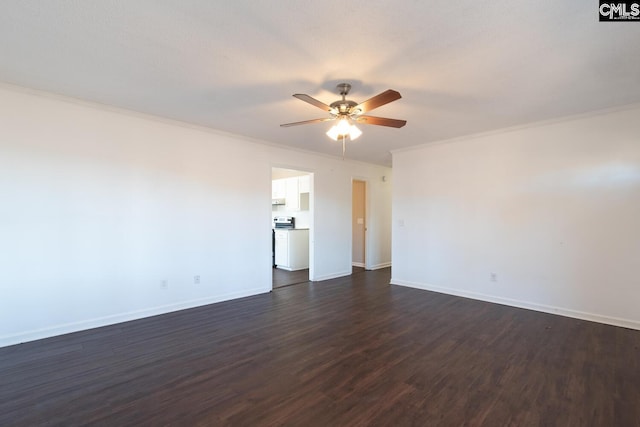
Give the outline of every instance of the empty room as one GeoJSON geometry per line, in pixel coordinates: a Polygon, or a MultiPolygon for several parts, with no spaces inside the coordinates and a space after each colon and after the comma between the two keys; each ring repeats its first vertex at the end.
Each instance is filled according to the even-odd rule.
{"type": "Polygon", "coordinates": [[[640,4],[636,1],[458,1],[294,1],[8,0],[0,5],[0,426],[159,426],[640,426],[640,4]]]}

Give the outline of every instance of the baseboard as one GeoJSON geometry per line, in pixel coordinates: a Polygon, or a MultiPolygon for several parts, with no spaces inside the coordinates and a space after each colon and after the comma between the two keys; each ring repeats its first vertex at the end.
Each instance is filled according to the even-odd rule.
{"type": "Polygon", "coordinates": [[[225,294],[212,297],[197,299],[135,311],[107,316],[54,326],[0,337],[0,347],[8,346],[70,333],[101,327],[134,320],[202,306],[234,299],[256,295],[270,292],[271,289],[258,288],[245,291],[225,294]]]}
{"type": "Polygon", "coordinates": [[[356,262],[352,262],[352,266],[357,267],[365,268],[365,264],[363,263],[356,262]]]}
{"type": "Polygon", "coordinates": [[[391,262],[385,262],[387,263],[382,263],[374,265],[369,268],[370,270],[374,270],[391,267],[391,262]]]}
{"type": "Polygon", "coordinates": [[[408,281],[392,278],[390,282],[393,285],[403,286],[467,298],[532,310],[552,314],[616,326],[632,329],[640,330],[640,321],[607,316],[565,308],[500,297],[467,291],[437,286],[429,284],[408,281]]]}

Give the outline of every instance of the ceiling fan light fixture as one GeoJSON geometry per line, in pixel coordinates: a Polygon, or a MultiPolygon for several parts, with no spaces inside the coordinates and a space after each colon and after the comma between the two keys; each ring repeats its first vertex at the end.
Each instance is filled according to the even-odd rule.
{"type": "Polygon", "coordinates": [[[350,129],[350,124],[347,118],[343,117],[338,122],[335,126],[336,126],[337,130],[340,135],[345,135],[349,133],[350,129]]]}
{"type": "Polygon", "coordinates": [[[363,132],[354,125],[350,124],[348,118],[341,118],[336,125],[332,126],[326,134],[332,139],[337,141],[339,138],[343,138],[347,136],[352,140],[358,138],[363,132]]]}
{"type": "Polygon", "coordinates": [[[336,141],[337,141],[340,135],[338,130],[337,127],[338,126],[333,125],[326,133],[327,136],[336,141]]]}
{"type": "Polygon", "coordinates": [[[363,132],[352,123],[356,122],[363,124],[401,128],[406,124],[406,120],[400,120],[364,115],[372,110],[401,98],[400,92],[389,89],[361,103],[346,99],[352,86],[347,83],[342,83],[336,86],[342,98],[328,105],[306,94],[294,94],[293,96],[328,113],[329,117],[282,124],[281,127],[287,127],[329,121],[334,121],[335,125],[330,128],[326,133],[328,137],[336,141],[342,138],[343,159],[345,151],[345,142],[347,137],[351,140],[356,140],[363,132]]]}
{"type": "Polygon", "coordinates": [[[354,125],[351,125],[349,133],[350,140],[354,140],[358,138],[361,134],[362,136],[362,131],[354,125]]]}

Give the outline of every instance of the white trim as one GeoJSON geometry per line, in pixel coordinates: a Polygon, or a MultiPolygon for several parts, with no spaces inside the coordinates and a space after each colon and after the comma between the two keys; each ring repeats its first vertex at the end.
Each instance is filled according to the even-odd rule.
{"type": "Polygon", "coordinates": [[[356,262],[352,262],[352,266],[358,267],[365,268],[365,264],[363,263],[356,262]]]}
{"type": "Polygon", "coordinates": [[[207,305],[211,304],[270,292],[271,288],[266,289],[262,288],[256,288],[246,291],[230,293],[213,297],[197,299],[140,310],[117,314],[44,328],[0,337],[0,347],[8,346],[51,337],[115,324],[173,312],[207,305]]]}
{"type": "Polygon", "coordinates": [[[391,164],[381,163],[373,163],[346,158],[336,155],[320,152],[283,144],[267,140],[229,132],[198,123],[195,123],[166,117],[93,101],[44,90],[27,87],[2,81],[0,81],[0,89],[36,96],[47,99],[51,99],[104,111],[161,123],[204,132],[224,137],[228,137],[263,146],[268,146],[309,155],[313,155],[343,162],[368,166],[374,165],[391,168],[391,164]]]}
{"type": "Polygon", "coordinates": [[[580,311],[565,308],[534,303],[489,295],[467,291],[448,288],[422,283],[408,281],[392,278],[389,284],[414,288],[462,297],[526,309],[574,318],[638,330],[640,330],[640,321],[625,319],[580,311]]]}
{"type": "Polygon", "coordinates": [[[386,263],[382,263],[370,266],[369,270],[374,270],[391,267],[393,263],[389,262],[384,262],[386,263]]]}
{"type": "Polygon", "coordinates": [[[640,108],[640,103],[633,103],[625,105],[566,116],[533,122],[525,124],[482,132],[469,134],[442,140],[436,140],[416,145],[391,150],[389,151],[393,154],[417,150],[432,146],[472,140],[497,135],[519,131],[526,129],[543,127],[573,121],[626,111],[632,110],[640,108]]]}

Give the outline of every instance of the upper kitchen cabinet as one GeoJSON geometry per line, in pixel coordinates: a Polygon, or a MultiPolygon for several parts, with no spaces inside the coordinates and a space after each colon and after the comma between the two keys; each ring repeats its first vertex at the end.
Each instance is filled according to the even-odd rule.
{"type": "Polygon", "coordinates": [[[285,199],[285,205],[284,209],[288,211],[301,211],[309,210],[309,202],[310,180],[309,174],[304,176],[276,179],[272,181],[272,199],[285,199]]]}
{"type": "Polygon", "coordinates": [[[285,179],[286,183],[286,202],[285,206],[286,210],[296,211],[300,209],[299,186],[299,181],[298,177],[294,177],[285,179]]]}
{"type": "Polygon", "coordinates": [[[298,177],[299,181],[299,192],[302,193],[309,193],[310,191],[310,175],[306,175],[298,177]]]}
{"type": "Polygon", "coordinates": [[[277,180],[272,180],[272,199],[285,199],[286,197],[286,184],[285,179],[275,179],[277,180]]]}

